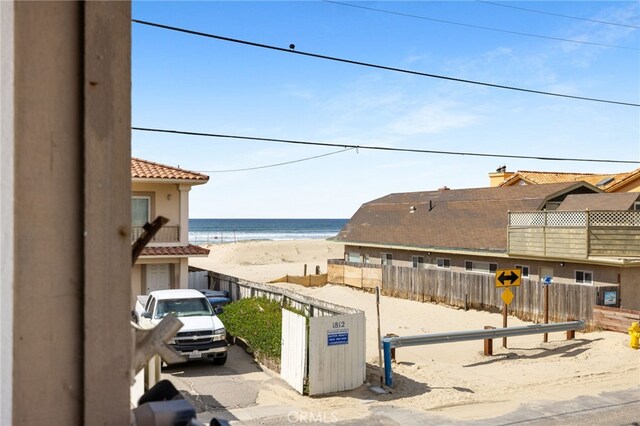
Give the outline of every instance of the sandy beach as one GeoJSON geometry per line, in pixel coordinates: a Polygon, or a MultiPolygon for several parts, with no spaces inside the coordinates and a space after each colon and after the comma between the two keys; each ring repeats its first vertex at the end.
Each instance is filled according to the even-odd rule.
{"type": "Polygon", "coordinates": [[[343,244],[324,240],[297,240],[293,241],[247,241],[232,243],[202,245],[210,250],[209,258],[190,258],[190,264],[199,267],[257,282],[268,282],[287,275],[304,275],[304,265],[307,264],[309,274],[315,273],[316,266],[320,267],[321,273],[327,273],[327,259],[343,258],[343,244]]]}
{"type": "MultiPolygon", "coordinates": [[[[461,420],[496,417],[516,410],[521,405],[570,400],[580,396],[594,396],[603,392],[637,388],[640,395],[640,351],[629,349],[629,336],[621,333],[607,332],[578,333],[575,340],[566,341],[564,333],[549,334],[549,343],[543,343],[541,335],[509,338],[508,349],[501,347],[501,341],[494,341],[494,357],[483,357],[483,341],[475,341],[397,349],[398,362],[394,367],[394,386],[392,394],[378,396],[371,403],[363,404],[363,400],[372,400],[371,393],[366,387],[321,398],[306,398],[283,390],[266,389],[260,393],[261,403],[296,403],[311,409],[330,409],[340,414],[341,418],[362,418],[376,405],[390,405],[409,410],[426,411],[461,420]]],[[[305,262],[312,272],[317,264],[325,272],[327,259],[342,258],[343,245],[322,240],[307,241],[253,242],[209,246],[211,253],[208,258],[193,259],[192,265],[263,283],[287,274],[301,276],[305,262]]],[[[382,334],[410,335],[461,330],[481,329],[486,325],[502,327],[502,315],[472,310],[466,311],[433,304],[383,297],[381,301],[382,334]]],[[[322,287],[307,288],[291,284],[277,284],[295,291],[323,300],[364,310],[367,318],[367,361],[370,366],[368,379],[374,384],[379,384],[375,295],[354,289],[330,284],[322,287]]],[[[509,316],[509,326],[529,324],[509,316]]]]}

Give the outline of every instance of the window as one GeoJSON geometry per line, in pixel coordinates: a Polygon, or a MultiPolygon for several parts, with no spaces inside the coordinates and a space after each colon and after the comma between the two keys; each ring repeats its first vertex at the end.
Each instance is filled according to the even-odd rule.
{"type": "Polygon", "coordinates": [[[436,266],[439,268],[449,268],[451,267],[451,263],[449,258],[437,258],[436,261],[436,266]]]}
{"type": "Polygon", "coordinates": [[[497,270],[497,263],[482,262],[472,261],[465,261],[465,270],[467,271],[485,273],[495,273],[497,270]]]}
{"type": "Polygon", "coordinates": [[[593,277],[592,273],[593,272],[576,270],[575,273],[575,281],[576,283],[585,284],[593,284],[593,277]]]}
{"type": "Polygon", "coordinates": [[[382,265],[391,266],[392,264],[392,254],[390,253],[381,253],[381,263],[382,265]]]}
{"type": "Polygon", "coordinates": [[[134,196],[132,199],[132,226],[142,226],[150,221],[150,197],[138,196],[134,196]]]}
{"type": "Polygon", "coordinates": [[[361,256],[359,252],[348,252],[347,259],[348,263],[349,262],[359,263],[361,260],[361,256]]]}
{"type": "Polygon", "coordinates": [[[634,202],[633,210],[636,211],[640,211],[640,203],[639,201],[635,201],[637,202],[634,202]]]}
{"type": "Polygon", "coordinates": [[[412,256],[412,264],[414,268],[422,268],[424,265],[424,257],[422,256],[412,256]]]}
{"type": "Polygon", "coordinates": [[[365,264],[369,264],[370,263],[369,254],[367,253],[366,252],[363,256],[363,261],[365,264]]]}
{"type": "Polygon", "coordinates": [[[529,278],[529,266],[521,265],[515,265],[515,268],[521,270],[521,277],[524,278],[529,278]]]}

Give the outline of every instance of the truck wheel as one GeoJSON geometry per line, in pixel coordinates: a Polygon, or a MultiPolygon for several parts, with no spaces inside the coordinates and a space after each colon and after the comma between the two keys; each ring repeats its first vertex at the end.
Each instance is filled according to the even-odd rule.
{"type": "Polygon", "coordinates": [[[223,353],[225,354],[221,357],[217,357],[213,358],[213,364],[216,365],[223,365],[226,363],[227,357],[227,353],[223,353]]]}

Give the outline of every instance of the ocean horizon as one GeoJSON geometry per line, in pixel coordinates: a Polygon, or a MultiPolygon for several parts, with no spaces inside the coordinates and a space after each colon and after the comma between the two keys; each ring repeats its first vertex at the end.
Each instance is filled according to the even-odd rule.
{"type": "Polygon", "coordinates": [[[270,241],[320,239],[335,237],[349,219],[231,219],[199,218],[197,219],[189,219],[189,242],[193,244],[205,244],[230,243],[244,241],[270,241]]]}

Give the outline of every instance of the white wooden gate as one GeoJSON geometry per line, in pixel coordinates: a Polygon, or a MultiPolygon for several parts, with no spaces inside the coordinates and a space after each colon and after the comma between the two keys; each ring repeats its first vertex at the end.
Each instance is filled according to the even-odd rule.
{"type": "Polygon", "coordinates": [[[188,276],[188,288],[193,289],[209,289],[208,280],[208,271],[189,271],[188,276]]]}
{"type": "Polygon", "coordinates": [[[366,379],[365,317],[363,312],[350,314],[314,317],[310,318],[309,345],[309,395],[323,394],[353,389],[359,387],[366,379]]]}
{"type": "Polygon", "coordinates": [[[281,353],[281,377],[297,391],[302,394],[306,375],[307,357],[307,334],[306,317],[282,308],[282,330],[281,353]]]}

